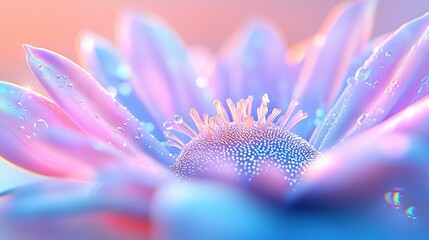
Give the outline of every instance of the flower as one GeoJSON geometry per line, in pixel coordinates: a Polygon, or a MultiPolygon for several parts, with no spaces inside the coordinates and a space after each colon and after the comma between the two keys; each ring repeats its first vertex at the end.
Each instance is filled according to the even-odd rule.
{"type": "Polygon", "coordinates": [[[189,56],[183,44],[159,21],[147,15],[126,14],[121,24],[120,51],[104,40],[91,34],[84,35],[81,43],[82,57],[94,77],[73,62],[51,51],[26,45],[27,61],[34,75],[45,88],[51,99],[30,90],[3,81],[0,86],[1,142],[0,155],[14,164],[36,173],[51,177],[48,181],[11,190],[3,194],[1,201],[1,230],[9,238],[83,238],[130,239],[148,237],[158,239],[228,239],[327,238],[423,238],[427,233],[429,188],[427,152],[429,132],[427,126],[429,99],[427,95],[429,14],[414,20],[388,35],[368,43],[374,9],[374,1],[364,1],[351,4],[336,12],[308,45],[304,57],[297,63],[285,64],[283,43],[275,29],[256,21],[236,37],[229,48],[216,60],[209,54],[200,50],[189,56]],[[173,155],[178,151],[164,145],[163,127],[188,133],[194,138],[188,143],[183,142],[179,134],[167,133],[171,145],[182,149],[175,164],[173,155]],[[248,96],[263,96],[257,115],[252,115],[251,100],[248,96]],[[213,109],[209,109],[207,102],[216,98],[227,99],[230,117],[217,100],[213,109]],[[173,164],[179,176],[201,177],[178,183],[168,167],[173,164]],[[278,109],[268,114],[268,102],[282,109],[290,108],[276,124],[275,119],[280,113],[278,109]],[[167,118],[190,110],[192,116],[176,115],[174,124],[164,122],[167,118]],[[215,118],[199,117],[198,110],[214,114],[214,109],[218,114],[215,118]],[[301,112],[292,115],[296,99],[308,116],[301,112]],[[262,150],[266,154],[259,165],[251,165],[262,150]],[[187,126],[191,119],[196,123],[197,129],[187,126]],[[263,169],[260,175],[253,173],[253,167],[263,169]]]}

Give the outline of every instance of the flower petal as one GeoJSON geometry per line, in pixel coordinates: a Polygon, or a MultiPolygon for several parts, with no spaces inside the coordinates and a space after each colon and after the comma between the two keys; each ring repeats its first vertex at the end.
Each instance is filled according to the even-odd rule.
{"type": "Polygon", "coordinates": [[[426,30],[429,20],[429,13],[401,27],[382,44],[378,51],[375,51],[362,67],[357,71],[355,76],[357,80],[353,84],[349,84],[338,99],[332,108],[322,124],[313,135],[311,141],[315,147],[323,150],[327,149],[340,140],[349,129],[365,120],[367,116],[365,112],[373,103],[375,99],[389,89],[392,84],[394,74],[402,60],[410,50],[412,46],[426,30]]]}
{"type": "Polygon", "coordinates": [[[0,82],[0,114],[2,121],[0,124],[0,137],[2,144],[0,151],[0,155],[12,163],[31,171],[50,176],[60,176],[67,175],[71,167],[66,164],[62,163],[60,159],[54,159],[42,152],[34,145],[41,132],[46,129],[59,127],[72,129],[75,131],[79,131],[73,123],[60,109],[56,104],[41,95],[13,84],[4,82],[0,82]]]}
{"type": "Polygon", "coordinates": [[[8,239],[127,239],[145,239],[150,234],[150,225],[148,221],[148,200],[150,196],[142,185],[137,188],[125,185],[121,188],[107,184],[97,184],[73,181],[54,180],[19,188],[2,196],[0,203],[0,219],[2,235],[8,239]]]}
{"type": "Polygon", "coordinates": [[[270,97],[270,104],[280,108],[286,108],[289,102],[291,90],[291,86],[285,62],[285,48],[283,39],[275,28],[266,22],[259,20],[253,20],[239,32],[235,36],[225,50],[224,56],[221,57],[218,73],[220,71],[219,81],[224,82],[224,90],[226,98],[231,98],[235,101],[245,98],[250,95],[258,99],[267,92],[270,97]]]}
{"type": "Polygon", "coordinates": [[[300,190],[292,200],[295,204],[302,205],[346,207],[359,206],[380,202],[384,194],[396,188],[402,190],[407,199],[401,207],[415,206],[419,213],[419,217],[426,226],[429,221],[429,205],[427,199],[429,199],[429,162],[427,157],[429,153],[429,129],[427,125],[429,118],[429,97],[428,97],[411,106],[379,125],[366,131],[356,135],[324,154],[323,158],[317,161],[310,172],[309,177],[300,190]]]}
{"type": "MultiPolygon", "coordinates": [[[[349,136],[365,130],[377,124],[383,120],[395,114],[409,105],[416,96],[421,86],[429,76],[429,42],[428,38],[429,30],[429,26],[426,31],[418,41],[412,46],[410,51],[403,58],[393,75],[390,82],[384,90],[380,93],[378,95],[371,105],[367,106],[365,113],[366,119],[353,127],[345,136],[349,136]]],[[[393,54],[385,50],[384,50],[386,54],[391,56],[393,54]]]]}
{"type": "Polygon", "coordinates": [[[328,109],[333,103],[342,84],[349,65],[353,57],[361,52],[369,38],[372,28],[372,22],[375,9],[375,1],[359,1],[335,10],[324,24],[320,32],[314,37],[312,45],[308,51],[298,80],[293,92],[292,98],[300,102],[301,109],[309,114],[308,119],[304,120],[300,128],[295,130],[299,135],[308,138],[315,126],[315,121],[319,111],[328,109]]]}
{"type": "MultiPolygon", "coordinates": [[[[204,110],[207,108],[205,102],[202,97],[201,90],[196,88],[196,76],[191,64],[186,48],[177,36],[163,23],[154,17],[147,14],[139,15],[133,12],[128,12],[122,17],[118,34],[120,45],[132,68],[138,78],[135,82],[136,91],[146,105],[151,106],[151,114],[156,115],[159,111],[165,119],[172,119],[175,114],[180,113],[187,113],[192,106],[204,110]]],[[[182,117],[189,119],[187,114],[182,117]]]]}
{"type": "MultiPolygon", "coordinates": [[[[165,164],[171,164],[172,160],[166,148],[144,129],[140,126],[140,122],[121,105],[107,93],[103,87],[86,72],[74,63],[67,59],[53,52],[43,49],[31,47],[26,44],[25,48],[27,52],[27,61],[33,73],[61,108],[83,131],[104,141],[110,143],[122,151],[130,153],[136,152],[149,155],[155,159],[165,164]]],[[[140,159],[155,166],[155,162],[150,163],[150,159],[146,157],[140,159]]]]}
{"type": "Polygon", "coordinates": [[[114,91],[115,97],[135,116],[141,121],[147,124],[151,124],[156,127],[151,132],[159,139],[163,138],[163,130],[162,123],[166,120],[156,116],[152,116],[147,108],[137,95],[134,89],[132,78],[134,78],[132,71],[127,63],[122,58],[119,53],[111,43],[104,39],[92,33],[86,32],[80,38],[80,47],[81,55],[85,64],[94,76],[107,91],[114,91]]]}
{"type": "Polygon", "coordinates": [[[154,234],[155,239],[175,239],[179,240],[202,239],[276,239],[275,237],[281,223],[277,222],[278,218],[277,214],[268,206],[264,206],[260,201],[235,189],[218,184],[201,182],[193,182],[189,184],[172,184],[162,187],[155,196],[151,215],[155,225],[154,234]]]}

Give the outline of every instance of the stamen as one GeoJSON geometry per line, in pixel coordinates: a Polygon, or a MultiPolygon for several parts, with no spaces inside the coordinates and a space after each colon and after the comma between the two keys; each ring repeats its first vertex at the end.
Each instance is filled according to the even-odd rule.
{"type": "Polygon", "coordinates": [[[294,114],[298,101],[291,101],[284,115],[280,116],[281,110],[275,107],[267,117],[269,100],[268,94],[264,94],[260,105],[257,109],[257,120],[252,115],[253,96],[249,96],[245,100],[241,99],[235,103],[230,99],[225,100],[232,118],[231,122],[226,110],[218,99],[213,102],[217,115],[210,117],[207,112],[202,114],[202,119],[196,109],[191,108],[189,113],[196,126],[197,131],[186,123],[180,115],[175,115],[174,124],[166,121],[165,126],[167,130],[172,130],[182,133],[192,139],[186,143],[182,139],[170,132],[166,132],[165,136],[170,139],[166,142],[171,146],[182,150],[177,158],[176,163],[172,166],[177,174],[181,176],[194,176],[198,174],[211,174],[217,172],[235,172],[241,183],[243,178],[250,181],[262,174],[270,174],[273,168],[281,173],[290,186],[295,185],[307,169],[310,162],[318,157],[319,153],[305,140],[288,131],[308,115],[301,110],[294,114]]]}
{"type": "Polygon", "coordinates": [[[279,118],[278,122],[279,127],[284,128],[286,124],[292,115],[295,109],[298,104],[298,101],[294,100],[292,100],[289,105],[288,108],[283,116],[279,118]]]}
{"type": "Polygon", "coordinates": [[[303,113],[302,109],[301,111],[300,109],[297,114],[289,121],[285,128],[289,130],[290,129],[294,126],[299,122],[308,117],[308,114],[307,113],[303,113]]]}

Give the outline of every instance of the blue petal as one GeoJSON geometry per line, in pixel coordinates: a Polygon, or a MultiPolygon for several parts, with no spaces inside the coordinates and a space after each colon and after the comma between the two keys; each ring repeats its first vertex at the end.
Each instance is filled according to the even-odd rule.
{"type": "Polygon", "coordinates": [[[134,84],[135,78],[130,67],[122,58],[119,53],[111,43],[104,39],[91,33],[86,33],[80,37],[80,45],[81,55],[84,62],[94,76],[101,84],[105,88],[109,91],[111,89],[115,91],[116,97],[127,109],[143,123],[147,124],[151,124],[155,127],[151,132],[159,139],[164,139],[162,123],[166,120],[162,116],[156,115],[154,116],[150,114],[147,106],[145,106],[134,89],[134,84]]]}

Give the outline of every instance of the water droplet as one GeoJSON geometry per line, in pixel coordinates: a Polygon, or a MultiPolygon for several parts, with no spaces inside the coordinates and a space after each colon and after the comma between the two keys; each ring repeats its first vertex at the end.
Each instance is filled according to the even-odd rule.
{"type": "Polygon", "coordinates": [[[21,114],[19,117],[21,118],[19,119],[26,120],[27,118],[27,116],[25,114],[21,114]]]}
{"type": "Polygon", "coordinates": [[[25,127],[21,125],[19,128],[20,130],[24,130],[25,128],[25,127]]]}
{"type": "Polygon", "coordinates": [[[41,71],[43,70],[43,66],[39,64],[38,66],[38,70],[41,71]]]}
{"type": "Polygon", "coordinates": [[[367,77],[369,77],[371,73],[371,69],[369,68],[363,67],[361,68],[356,72],[355,77],[356,78],[360,81],[364,81],[365,80],[369,78],[367,77]]]}
{"type": "Polygon", "coordinates": [[[358,83],[358,79],[354,77],[350,77],[348,78],[347,79],[347,84],[352,85],[354,85],[357,81],[358,83]]]}
{"type": "Polygon", "coordinates": [[[15,92],[14,88],[13,90],[12,88],[9,92],[11,92],[9,93],[13,95],[15,92]]]}
{"type": "Polygon", "coordinates": [[[265,93],[262,97],[262,102],[265,104],[269,103],[270,101],[269,97],[267,93],[265,93]]]}
{"type": "Polygon", "coordinates": [[[390,51],[386,51],[385,54],[386,57],[388,57],[392,56],[392,53],[390,51]]]}
{"type": "Polygon", "coordinates": [[[174,123],[179,124],[181,124],[183,121],[183,119],[181,115],[175,115],[174,118],[174,123]]]}
{"type": "Polygon", "coordinates": [[[166,121],[163,123],[163,127],[167,130],[172,130],[174,125],[171,121],[166,121]]]}
{"type": "Polygon", "coordinates": [[[124,128],[120,127],[118,127],[115,129],[115,133],[120,135],[124,135],[125,133],[125,132],[124,128]]]}
{"type": "Polygon", "coordinates": [[[22,107],[22,102],[20,101],[18,101],[17,104],[22,107]]]}
{"type": "Polygon", "coordinates": [[[48,128],[49,127],[47,122],[43,119],[39,119],[35,121],[33,125],[34,130],[33,135],[35,136],[42,131],[48,128]]]}
{"type": "Polygon", "coordinates": [[[58,73],[56,76],[57,79],[60,79],[60,75],[58,73]]]}
{"type": "Polygon", "coordinates": [[[392,207],[397,209],[399,208],[401,204],[400,199],[401,201],[402,194],[397,188],[393,188],[395,189],[391,192],[389,192],[385,193],[384,198],[384,199],[388,205],[392,207]]]}
{"type": "Polygon", "coordinates": [[[364,114],[363,114],[358,118],[357,123],[358,125],[362,125],[368,117],[370,115],[366,113],[364,114]]]}
{"type": "Polygon", "coordinates": [[[415,214],[415,207],[413,206],[409,206],[404,212],[407,217],[412,219],[416,219],[417,218],[415,214]]]}
{"type": "Polygon", "coordinates": [[[108,87],[106,90],[107,94],[111,96],[113,98],[115,98],[117,94],[117,89],[113,87],[108,87]]]}
{"type": "Polygon", "coordinates": [[[73,89],[73,84],[71,83],[69,83],[68,86],[69,89],[73,89]]]}

